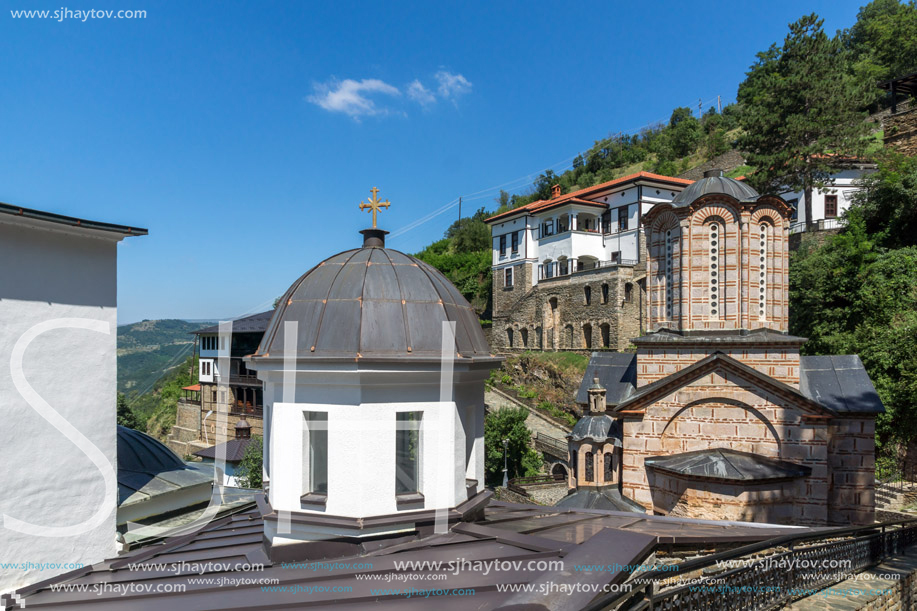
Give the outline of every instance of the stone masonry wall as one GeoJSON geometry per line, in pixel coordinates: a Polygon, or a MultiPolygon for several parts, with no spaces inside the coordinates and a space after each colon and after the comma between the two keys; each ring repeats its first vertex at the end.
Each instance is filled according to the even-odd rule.
{"type": "MultiPolygon", "coordinates": [[[[501,286],[503,279],[494,277],[494,314],[491,345],[496,352],[519,350],[590,350],[604,348],[623,350],[627,348],[631,339],[641,334],[641,304],[644,297],[642,267],[622,267],[597,269],[542,281],[529,291],[522,291],[517,285],[510,290],[501,286]],[[588,305],[586,297],[586,286],[591,292],[588,305]],[[607,285],[607,301],[604,297],[603,285],[607,285]]],[[[531,273],[532,267],[526,263],[526,274],[531,273]]],[[[517,273],[515,285],[522,274],[517,273]]]]}
{"type": "MultiPolygon", "coordinates": [[[[798,349],[748,346],[740,348],[722,346],[717,348],[727,355],[775,379],[797,388],[799,384],[799,367],[800,359],[798,349]]],[[[642,349],[638,350],[637,387],[646,385],[679,371],[709,355],[710,350],[690,347],[681,348],[669,346],[651,349],[642,349]]]]}
{"type": "Polygon", "coordinates": [[[730,496],[730,491],[719,485],[713,486],[706,482],[694,482],[693,502],[718,502],[724,506],[721,519],[741,514],[746,519],[801,524],[826,524],[828,520],[829,472],[829,429],[822,421],[810,422],[803,419],[803,412],[782,399],[739,380],[730,380],[714,372],[650,406],[642,417],[632,416],[624,420],[623,478],[624,493],[649,509],[665,514],[675,509],[681,490],[671,482],[656,486],[655,477],[643,464],[646,457],[723,447],[790,461],[810,467],[812,475],[774,488],[750,486],[742,494],[730,496]]]}
{"type": "Polygon", "coordinates": [[[900,153],[911,156],[917,155],[917,108],[887,116],[883,119],[884,137],[885,145],[894,149],[900,153]]]}
{"type": "Polygon", "coordinates": [[[870,524],[875,518],[875,421],[870,418],[836,418],[829,424],[829,444],[828,451],[831,482],[829,493],[829,525],[847,525],[870,524]]]}

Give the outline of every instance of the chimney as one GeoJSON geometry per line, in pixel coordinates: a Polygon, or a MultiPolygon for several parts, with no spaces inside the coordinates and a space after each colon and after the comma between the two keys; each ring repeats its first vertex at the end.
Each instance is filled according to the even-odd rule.
{"type": "Polygon", "coordinates": [[[551,187],[551,194],[552,198],[555,198],[560,197],[561,193],[561,188],[559,184],[556,184],[551,187]]]}
{"type": "Polygon", "coordinates": [[[390,232],[377,228],[373,228],[371,229],[365,229],[360,231],[364,238],[363,244],[363,248],[385,248],[385,236],[390,232]]]}

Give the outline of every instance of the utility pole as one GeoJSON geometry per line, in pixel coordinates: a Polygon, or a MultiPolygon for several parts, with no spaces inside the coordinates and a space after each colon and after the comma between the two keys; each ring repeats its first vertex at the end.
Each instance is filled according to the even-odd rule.
{"type": "Polygon", "coordinates": [[[460,196],[459,201],[458,215],[458,219],[461,220],[462,216],[461,210],[462,206],[462,196],[460,196]]]}
{"type": "Polygon", "coordinates": [[[722,114],[721,97],[719,94],[717,97],[717,104],[718,114],[722,114]]]}
{"type": "Polygon", "coordinates": [[[698,106],[699,113],[698,117],[699,119],[702,118],[703,114],[702,105],[702,101],[699,97],[698,106]]]}

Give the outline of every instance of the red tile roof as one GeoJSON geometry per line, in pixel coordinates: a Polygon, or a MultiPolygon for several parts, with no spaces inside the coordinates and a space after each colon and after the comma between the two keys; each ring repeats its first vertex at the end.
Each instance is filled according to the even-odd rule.
{"type": "Polygon", "coordinates": [[[595,204],[599,202],[587,202],[579,197],[604,190],[622,184],[640,179],[647,179],[687,186],[695,181],[656,174],[648,172],[638,172],[610,181],[572,192],[547,200],[540,200],[488,218],[485,222],[490,222],[522,212],[533,212],[563,203],[568,203],[572,200],[579,200],[575,203],[584,203],[595,204]]]}

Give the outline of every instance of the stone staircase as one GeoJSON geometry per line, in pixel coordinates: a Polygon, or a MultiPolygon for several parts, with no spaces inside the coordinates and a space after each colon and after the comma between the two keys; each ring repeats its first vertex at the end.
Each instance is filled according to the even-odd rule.
{"type": "Polygon", "coordinates": [[[904,514],[909,515],[904,508],[917,504],[917,483],[913,482],[903,482],[887,483],[877,482],[875,490],[875,500],[877,513],[881,512],[886,513],[904,514]]]}

